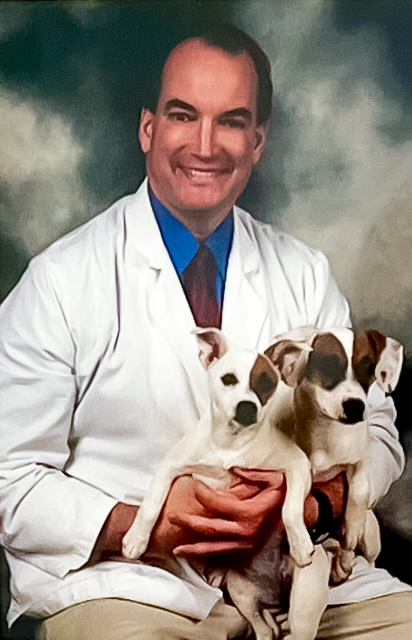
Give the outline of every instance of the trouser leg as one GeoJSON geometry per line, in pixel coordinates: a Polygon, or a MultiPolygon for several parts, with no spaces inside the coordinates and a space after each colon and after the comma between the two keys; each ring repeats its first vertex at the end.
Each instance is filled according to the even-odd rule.
{"type": "MultiPolygon", "coordinates": [[[[379,597],[356,603],[328,607],[322,618],[316,640],[412,640],[412,591],[406,591],[379,597]]],[[[281,625],[284,632],[289,630],[287,621],[281,625]]]]}
{"type": "Polygon", "coordinates": [[[321,622],[318,638],[324,640],[334,639],[338,640],[412,640],[412,591],[407,591],[384,596],[357,603],[340,606],[328,607],[321,622]]]}
{"type": "Polygon", "coordinates": [[[43,621],[40,627],[39,640],[236,640],[245,640],[249,634],[248,626],[235,608],[220,602],[214,608],[208,617],[203,621],[196,621],[166,610],[126,600],[112,598],[88,601],[68,608],[43,621]]]}

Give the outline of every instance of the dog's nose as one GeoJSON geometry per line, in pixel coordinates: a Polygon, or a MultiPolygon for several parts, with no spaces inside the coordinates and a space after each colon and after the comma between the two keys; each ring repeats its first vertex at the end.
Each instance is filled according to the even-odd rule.
{"type": "Polygon", "coordinates": [[[362,400],[356,399],[349,399],[343,402],[343,406],[344,418],[343,422],[350,424],[354,424],[363,420],[363,416],[365,408],[365,404],[362,400]]]}
{"type": "Polygon", "coordinates": [[[248,401],[243,401],[238,403],[236,410],[235,418],[234,419],[243,426],[247,427],[253,424],[257,421],[257,406],[254,402],[248,401]]]}

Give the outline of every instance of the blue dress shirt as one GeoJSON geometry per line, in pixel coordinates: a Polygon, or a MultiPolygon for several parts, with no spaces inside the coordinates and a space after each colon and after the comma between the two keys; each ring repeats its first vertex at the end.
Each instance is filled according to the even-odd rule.
{"type": "MultiPolygon", "coordinates": [[[[179,278],[182,279],[182,274],[195,255],[199,247],[199,242],[168,210],[156,197],[153,192],[149,191],[150,200],[163,240],[179,278]]],[[[221,305],[223,301],[228,261],[233,237],[233,215],[232,210],[222,222],[208,237],[205,242],[215,258],[217,264],[216,295],[218,301],[221,305]]]]}

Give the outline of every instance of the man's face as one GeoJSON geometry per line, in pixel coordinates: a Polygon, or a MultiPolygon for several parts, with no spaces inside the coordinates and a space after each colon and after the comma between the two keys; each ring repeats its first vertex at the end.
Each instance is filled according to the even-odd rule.
{"type": "Polygon", "coordinates": [[[156,196],[177,218],[190,226],[190,220],[202,213],[219,222],[228,212],[247,184],[253,165],[257,163],[261,155],[265,136],[265,128],[256,124],[257,102],[257,75],[252,61],[246,53],[231,55],[200,40],[195,39],[184,42],[174,49],[165,65],[160,96],[155,115],[146,109],[142,114],[139,137],[142,149],[147,155],[147,171],[150,184],[156,196]]]}

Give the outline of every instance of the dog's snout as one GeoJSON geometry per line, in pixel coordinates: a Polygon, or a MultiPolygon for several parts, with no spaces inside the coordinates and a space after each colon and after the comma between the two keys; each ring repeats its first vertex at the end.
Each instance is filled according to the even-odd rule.
{"type": "Polygon", "coordinates": [[[240,424],[245,427],[249,426],[253,424],[257,421],[257,406],[254,402],[248,401],[242,401],[238,403],[236,409],[235,420],[240,424]]]}
{"type": "Polygon", "coordinates": [[[344,415],[344,422],[350,424],[354,424],[363,420],[363,416],[365,408],[365,404],[362,400],[356,399],[348,399],[342,404],[344,415]]]}

